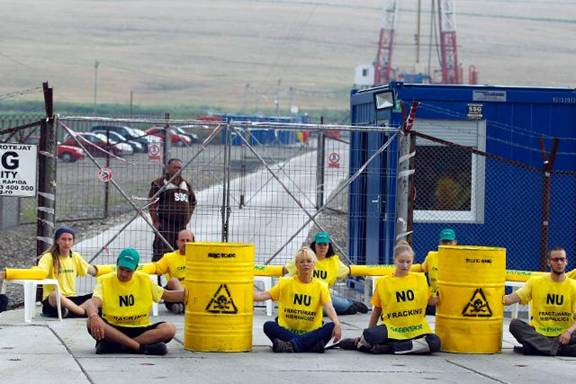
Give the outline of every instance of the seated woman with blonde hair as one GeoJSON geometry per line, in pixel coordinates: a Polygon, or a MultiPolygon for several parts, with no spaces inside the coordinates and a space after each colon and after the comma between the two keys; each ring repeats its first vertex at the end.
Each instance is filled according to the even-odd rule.
{"type": "Polygon", "coordinates": [[[428,285],[424,274],[410,271],[414,258],[414,252],[409,244],[401,240],[394,249],[394,258],[395,270],[393,275],[383,277],[376,280],[376,287],[372,300],[374,307],[368,326],[363,332],[362,336],[354,339],[343,339],[338,345],[343,349],[359,350],[365,352],[377,354],[385,353],[402,354],[420,354],[436,352],[440,350],[440,339],[431,330],[425,318],[426,305],[437,305],[438,297],[429,293],[428,285]]]}
{"type": "Polygon", "coordinates": [[[296,275],[288,277],[282,277],[277,285],[265,292],[254,292],[254,301],[264,301],[270,299],[279,302],[278,315],[277,321],[269,321],[264,324],[264,333],[272,340],[274,352],[315,352],[322,353],[326,344],[332,339],[336,342],[341,339],[341,326],[331,301],[328,286],[325,282],[313,278],[314,267],[317,261],[316,256],[310,248],[302,248],[297,253],[295,257],[296,275]],[[332,321],[323,325],[323,309],[332,321]]]}

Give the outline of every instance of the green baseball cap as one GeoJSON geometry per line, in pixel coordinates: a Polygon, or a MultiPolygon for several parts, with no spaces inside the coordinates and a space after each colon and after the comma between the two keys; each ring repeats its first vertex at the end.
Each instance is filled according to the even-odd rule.
{"type": "Polygon", "coordinates": [[[140,258],[138,251],[133,248],[129,247],[122,250],[119,255],[117,261],[117,266],[128,269],[132,271],[137,270],[140,258]]]}
{"type": "Polygon", "coordinates": [[[441,229],[439,241],[452,241],[456,240],[456,235],[454,230],[450,228],[441,229]]]}
{"type": "Polygon", "coordinates": [[[330,242],[330,237],[328,233],[326,232],[317,232],[315,236],[315,243],[318,244],[329,244],[330,242]]]}

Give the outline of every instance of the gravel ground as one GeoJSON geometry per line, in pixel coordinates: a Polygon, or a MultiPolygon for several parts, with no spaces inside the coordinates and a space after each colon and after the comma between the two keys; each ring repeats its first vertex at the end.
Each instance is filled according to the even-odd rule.
{"type": "MultiPolygon", "coordinates": [[[[58,225],[69,225],[78,232],[78,241],[92,237],[114,225],[125,221],[133,216],[131,208],[116,191],[110,194],[109,218],[103,218],[103,194],[104,184],[95,179],[96,167],[88,158],[76,163],[68,163],[58,162],[58,225]]],[[[33,265],[36,260],[36,226],[34,222],[0,232],[0,267],[24,268],[33,265]]],[[[129,196],[147,196],[150,181],[162,173],[160,164],[150,163],[142,153],[128,158],[129,163],[116,160],[110,162],[114,177],[129,196]]],[[[222,146],[210,146],[203,154],[196,158],[184,172],[185,178],[192,180],[193,188],[197,191],[221,182],[223,178],[222,146]]],[[[328,231],[339,246],[347,251],[347,197],[343,194],[335,199],[317,219],[322,227],[328,231]]],[[[255,170],[262,165],[255,156],[241,147],[233,147],[230,154],[231,162],[231,178],[239,177],[255,170]]],[[[293,147],[259,147],[258,151],[264,158],[270,164],[301,154],[304,149],[293,147]]],[[[21,287],[12,284],[8,286],[9,307],[21,305],[23,301],[21,287]]],[[[185,164],[196,151],[179,148],[172,151],[172,156],[182,158],[185,164]]],[[[21,218],[26,219],[26,210],[34,211],[34,201],[21,199],[21,218]]],[[[308,235],[308,242],[312,241],[313,234],[318,230],[315,226],[308,235]]],[[[28,215],[28,221],[32,222],[35,217],[28,215]]]]}

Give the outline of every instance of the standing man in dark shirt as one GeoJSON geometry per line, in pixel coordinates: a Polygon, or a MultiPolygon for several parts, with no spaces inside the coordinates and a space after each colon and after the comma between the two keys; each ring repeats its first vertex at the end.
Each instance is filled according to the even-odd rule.
{"type": "MultiPolygon", "coordinates": [[[[162,188],[162,192],[158,195],[159,200],[149,208],[151,218],[154,225],[166,240],[171,244],[174,249],[177,249],[177,235],[181,230],[185,229],[190,220],[197,203],[195,195],[189,182],[183,179],[181,175],[182,163],[180,159],[173,158],[169,160],[166,166],[166,170],[165,175],[153,181],[150,188],[149,197],[153,196],[162,188]],[[174,177],[171,182],[168,181],[174,177]]],[[[165,253],[173,251],[164,243],[161,238],[156,235],[153,244],[153,257],[152,261],[158,261],[165,253]]]]}

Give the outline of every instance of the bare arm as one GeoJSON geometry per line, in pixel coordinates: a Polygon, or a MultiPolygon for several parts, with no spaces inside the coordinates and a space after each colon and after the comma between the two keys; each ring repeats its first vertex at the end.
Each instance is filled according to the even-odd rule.
{"type": "Polygon", "coordinates": [[[513,293],[504,296],[502,301],[505,306],[512,305],[510,304],[520,303],[520,298],[517,294],[513,292],[513,293]]]}
{"type": "Polygon", "coordinates": [[[571,340],[572,336],[572,335],[576,329],[576,322],[574,322],[572,326],[562,333],[559,338],[560,343],[564,345],[569,344],[571,340]]]}
{"type": "Polygon", "coordinates": [[[97,340],[103,339],[104,335],[104,323],[103,319],[99,316],[98,312],[98,308],[102,307],[102,302],[100,298],[94,296],[90,299],[83,303],[81,307],[85,308],[87,319],[87,327],[90,331],[91,335],[97,340]]]}
{"type": "Polygon", "coordinates": [[[382,312],[382,309],[383,308],[374,306],[369,322],[368,327],[373,327],[377,325],[379,319],[382,312]]]}
{"type": "Polygon", "coordinates": [[[335,310],[331,301],[324,304],[323,308],[327,316],[331,319],[334,324],[334,329],[332,334],[333,340],[334,342],[338,342],[341,338],[342,332],[340,323],[335,310]]]}
{"type": "Polygon", "coordinates": [[[162,294],[162,299],[168,302],[185,302],[186,300],[186,289],[178,290],[169,290],[165,289],[163,295],[162,294]]]}
{"type": "Polygon", "coordinates": [[[266,292],[254,292],[254,301],[257,302],[265,301],[271,299],[273,299],[272,298],[269,292],[265,291],[266,292]]]}

